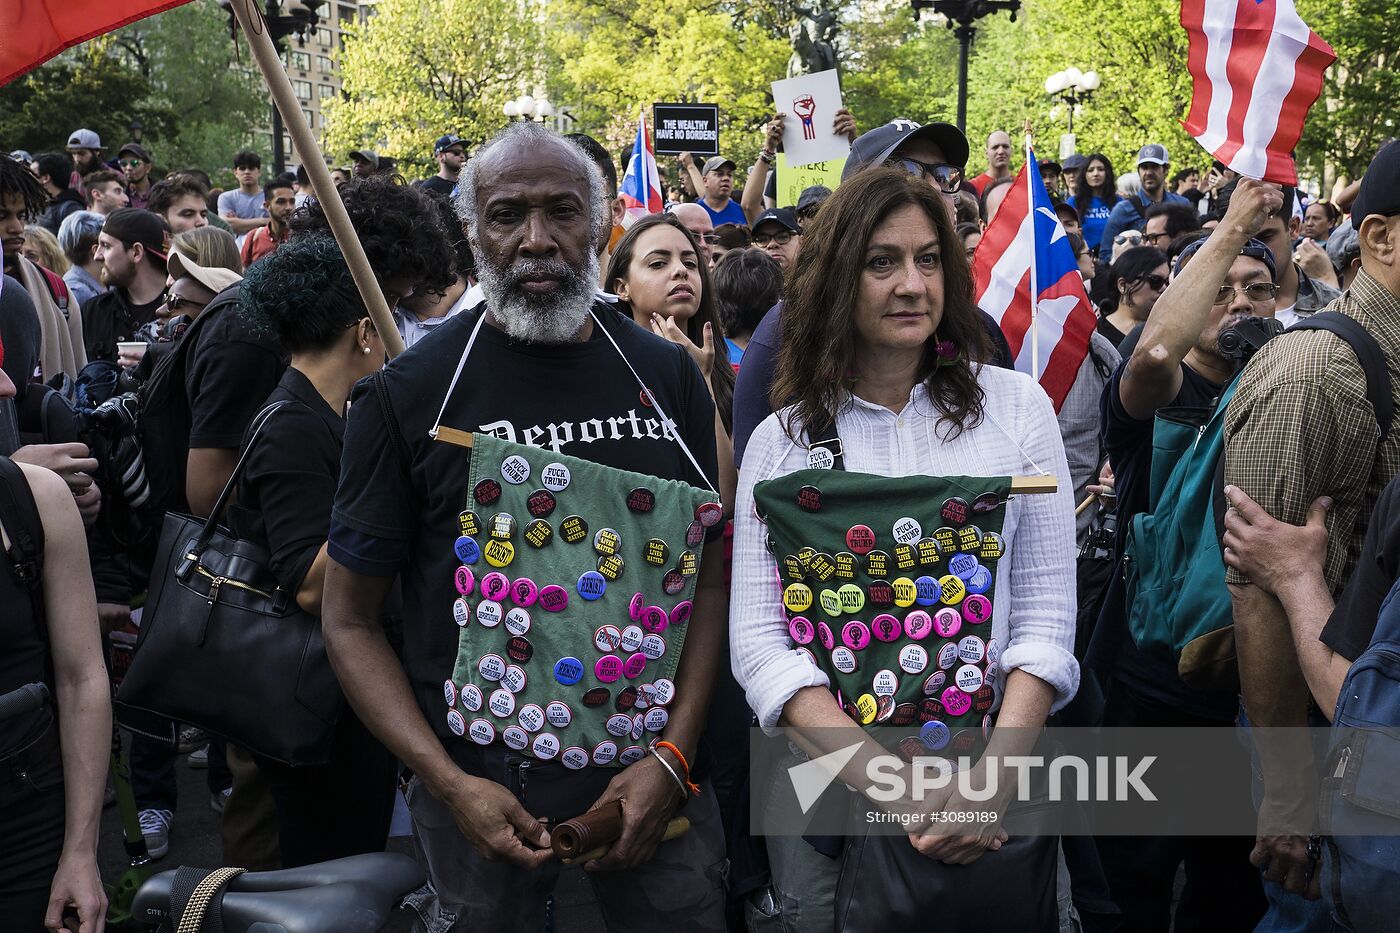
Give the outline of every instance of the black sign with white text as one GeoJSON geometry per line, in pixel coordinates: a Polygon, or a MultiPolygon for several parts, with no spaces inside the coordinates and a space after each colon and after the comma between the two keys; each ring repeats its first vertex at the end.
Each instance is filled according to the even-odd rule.
{"type": "Polygon", "coordinates": [[[719,107],[713,104],[687,104],[655,103],[654,108],[653,138],[655,152],[659,155],[689,152],[698,156],[719,155],[718,138],[719,132],[718,119],[719,107]]]}

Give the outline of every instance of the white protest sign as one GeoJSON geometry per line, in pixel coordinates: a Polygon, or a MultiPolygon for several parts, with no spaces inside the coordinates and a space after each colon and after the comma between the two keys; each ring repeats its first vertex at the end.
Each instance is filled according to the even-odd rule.
{"type": "Polygon", "coordinates": [[[832,129],[836,113],[843,105],[836,70],[829,70],[773,82],[772,88],[776,111],[788,114],[784,121],[783,150],[788,164],[793,167],[842,158],[849,154],[850,144],[846,137],[835,134],[832,129]]]}

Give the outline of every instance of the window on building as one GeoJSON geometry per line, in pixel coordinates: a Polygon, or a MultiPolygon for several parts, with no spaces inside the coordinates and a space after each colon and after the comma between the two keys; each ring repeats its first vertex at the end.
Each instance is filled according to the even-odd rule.
{"type": "Polygon", "coordinates": [[[327,27],[318,27],[316,31],[317,42],[322,46],[328,48],[334,47],[335,44],[333,32],[327,27]]]}
{"type": "Polygon", "coordinates": [[[318,85],[318,97],[323,100],[335,96],[335,89],[333,85],[323,83],[318,85]]]}
{"type": "Polygon", "coordinates": [[[334,72],[334,62],[328,55],[317,55],[318,69],[323,73],[329,74],[334,72]]]}
{"type": "Polygon", "coordinates": [[[312,97],[312,87],[311,82],[303,80],[293,80],[292,82],[296,96],[301,100],[310,100],[312,97]]]}
{"type": "Polygon", "coordinates": [[[287,53],[288,59],[288,65],[301,71],[308,71],[310,68],[310,57],[308,53],[292,50],[287,53]]]}
{"type": "Polygon", "coordinates": [[[308,126],[313,129],[317,127],[316,115],[314,111],[303,108],[302,112],[308,126]]]}

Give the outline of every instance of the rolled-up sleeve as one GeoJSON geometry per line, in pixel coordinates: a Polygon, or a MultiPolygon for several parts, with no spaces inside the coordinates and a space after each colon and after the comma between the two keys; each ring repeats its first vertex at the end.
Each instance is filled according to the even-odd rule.
{"type": "Polygon", "coordinates": [[[1050,712],[1055,712],[1071,700],[1079,687],[1080,668],[1073,652],[1076,618],[1076,555],[1073,488],[1053,406],[1038,385],[1029,385],[1016,439],[1025,455],[1034,464],[1057,476],[1057,493],[1018,496],[1019,510],[1014,537],[1008,552],[1010,565],[1007,579],[999,582],[1008,587],[1009,619],[1008,643],[1000,662],[1005,672],[1020,669],[1051,685],[1056,693],[1050,712]]]}
{"type": "Polygon", "coordinates": [[[777,475],[782,461],[791,444],[774,416],[768,417],[751,436],[739,478],[736,502],[730,612],[731,667],[765,733],[774,734],[784,706],[793,695],[807,686],[829,687],[830,680],[806,655],[794,649],[786,624],[775,560],[765,546],[765,529],[754,513],[754,484],[777,475]]]}

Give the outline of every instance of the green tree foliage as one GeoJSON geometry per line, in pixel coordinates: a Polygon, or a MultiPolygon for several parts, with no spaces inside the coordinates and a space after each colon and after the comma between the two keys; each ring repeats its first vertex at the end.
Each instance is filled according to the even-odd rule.
{"type": "Polygon", "coordinates": [[[362,145],[399,160],[402,168],[430,166],[433,139],[450,130],[478,142],[504,124],[502,105],[543,80],[543,47],[537,9],[525,0],[380,0],[375,17],[349,32],[341,59],[344,99],[326,101],[326,148],[339,156],[362,145]]]}

